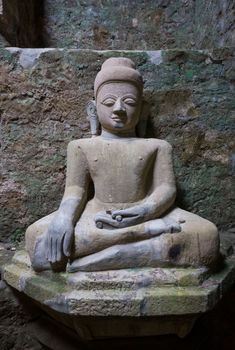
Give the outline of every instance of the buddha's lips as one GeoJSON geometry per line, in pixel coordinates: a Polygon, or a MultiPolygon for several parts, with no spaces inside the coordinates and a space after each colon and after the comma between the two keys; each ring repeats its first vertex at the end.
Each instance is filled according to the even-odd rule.
{"type": "Polygon", "coordinates": [[[111,119],[117,122],[125,122],[126,118],[126,116],[121,117],[119,116],[113,115],[115,116],[111,116],[111,119]]]}
{"type": "Polygon", "coordinates": [[[123,122],[123,120],[119,118],[112,118],[113,121],[119,122],[123,122]]]}

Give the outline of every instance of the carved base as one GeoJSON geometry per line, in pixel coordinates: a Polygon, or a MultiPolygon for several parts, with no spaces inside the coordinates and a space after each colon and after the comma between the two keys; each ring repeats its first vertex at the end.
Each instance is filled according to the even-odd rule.
{"type": "MultiPolygon", "coordinates": [[[[77,335],[79,340],[86,341],[121,337],[129,338],[173,334],[175,334],[182,338],[186,336],[191,330],[198,316],[198,315],[162,317],[100,317],[83,317],[61,314],[53,310],[43,307],[43,310],[52,317],[49,318],[44,316],[45,321],[40,326],[40,332],[34,332],[37,337],[41,335],[40,341],[50,348],[50,346],[43,340],[48,332],[48,324],[53,323],[57,331],[53,332],[49,331],[48,337],[49,339],[53,333],[57,336],[59,328],[61,333],[64,330],[70,330],[70,338],[77,335]]],[[[33,328],[38,327],[37,321],[33,328]]],[[[62,336],[66,338],[66,334],[62,336]]]]}
{"type": "Polygon", "coordinates": [[[207,269],[149,268],[133,269],[98,272],[79,272],[74,274],[45,272],[36,274],[31,268],[28,256],[24,250],[15,254],[11,264],[5,267],[4,278],[9,285],[36,301],[44,311],[58,322],[75,331],[82,338],[87,340],[110,337],[123,337],[150,336],[164,334],[176,334],[182,338],[190,331],[195,321],[202,313],[212,309],[235,280],[235,256],[230,257],[219,272],[209,277],[207,269]]]}

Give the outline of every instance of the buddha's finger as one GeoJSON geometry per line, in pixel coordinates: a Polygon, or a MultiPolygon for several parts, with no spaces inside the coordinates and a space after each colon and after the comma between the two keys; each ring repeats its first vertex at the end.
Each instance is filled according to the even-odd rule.
{"type": "Polygon", "coordinates": [[[57,239],[56,252],[56,261],[61,261],[62,254],[61,253],[62,245],[62,241],[61,239],[57,239]]]}
{"type": "Polygon", "coordinates": [[[51,262],[54,263],[58,260],[56,260],[57,258],[57,239],[53,240],[52,241],[51,251],[52,250],[51,262]]]}
{"type": "Polygon", "coordinates": [[[121,224],[121,227],[130,226],[137,224],[141,222],[141,217],[138,215],[139,216],[123,217],[121,224]]]}
{"type": "Polygon", "coordinates": [[[51,249],[51,262],[54,263],[57,261],[57,239],[53,238],[52,240],[51,249]]]}
{"type": "Polygon", "coordinates": [[[63,241],[63,251],[65,256],[68,257],[69,257],[71,253],[72,241],[71,236],[70,234],[66,234],[63,241]]]}
{"type": "Polygon", "coordinates": [[[47,259],[50,263],[51,262],[52,256],[52,237],[50,236],[48,236],[48,248],[47,252],[48,250],[47,259]]]}
{"type": "Polygon", "coordinates": [[[47,230],[46,235],[46,257],[48,261],[50,261],[51,253],[51,236],[48,232],[47,230]]]}
{"type": "Polygon", "coordinates": [[[115,223],[115,220],[111,217],[113,216],[101,213],[99,213],[95,215],[94,220],[96,224],[99,221],[106,223],[115,223]]]}
{"type": "Polygon", "coordinates": [[[49,260],[49,238],[47,233],[46,236],[46,259],[49,260]]]}
{"type": "Polygon", "coordinates": [[[112,214],[112,218],[115,218],[116,216],[129,217],[133,217],[138,216],[138,213],[134,211],[136,210],[132,208],[127,208],[129,209],[117,210],[113,211],[112,214]]]}
{"type": "Polygon", "coordinates": [[[120,222],[117,221],[111,218],[113,217],[99,214],[97,215],[96,215],[94,219],[96,224],[99,222],[105,223],[111,226],[116,227],[120,227],[120,222]]]}

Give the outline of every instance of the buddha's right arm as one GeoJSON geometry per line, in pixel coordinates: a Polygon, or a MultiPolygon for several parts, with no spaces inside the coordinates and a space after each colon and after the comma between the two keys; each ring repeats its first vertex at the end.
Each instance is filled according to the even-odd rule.
{"type": "Polygon", "coordinates": [[[89,178],[88,165],[84,153],[79,145],[79,141],[73,141],[68,144],[67,161],[67,171],[65,192],[61,204],[48,228],[47,235],[47,260],[53,263],[61,261],[64,255],[68,257],[70,256],[72,241],[73,243],[74,227],[86,203],[87,197],[87,193],[89,182],[89,178]]]}
{"type": "Polygon", "coordinates": [[[66,183],[64,195],[59,208],[58,213],[66,217],[71,219],[74,226],[82,212],[86,203],[87,199],[87,192],[90,178],[89,174],[87,161],[83,151],[79,144],[79,140],[75,140],[70,142],[68,146],[67,155],[67,166],[66,183]]]}

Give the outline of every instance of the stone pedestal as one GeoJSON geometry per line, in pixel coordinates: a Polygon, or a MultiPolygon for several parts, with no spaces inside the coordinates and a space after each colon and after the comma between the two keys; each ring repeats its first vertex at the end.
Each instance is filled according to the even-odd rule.
{"type": "Polygon", "coordinates": [[[121,337],[150,336],[164,334],[176,334],[181,337],[188,334],[197,318],[203,313],[213,308],[235,280],[235,256],[228,258],[221,269],[212,276],[208,277],[208,272],[205,268],[197,269],[189,268],[185,269],[173,268],[169,269],[157,268],[147,268],[97,272],[79,272],[74,274],[45,272],[41,273],[35,273],[30,266],[29,257],[25,251],[20,251],[15,254],[11,264],[5,266],[4,277],[9,285],[31,298],[56,321],[73,330],[83,339],[87,340],[111,337],[121,337]]]}

